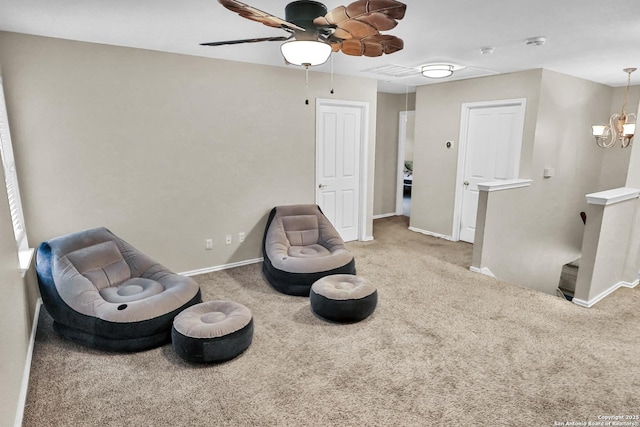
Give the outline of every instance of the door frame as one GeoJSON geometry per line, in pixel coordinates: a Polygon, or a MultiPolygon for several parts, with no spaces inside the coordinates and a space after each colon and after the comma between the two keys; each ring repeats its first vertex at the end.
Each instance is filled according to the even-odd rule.
{"type": "Polygon", "coordinates": [[[370,106],[368,102],[331,99],[321,98],[316,98],[316,130],[315,143],[316,147],[315,168],[315,183],[314,190],[316,203],[319,204],[319,194],[318,190],[319,186],[318,168],[319,150],[320,124],[319,115],[320,107],[349,107],[361,109],[360,132],[360,139],[359,172],[358,183],[359,187],[358,214],[358,241],[369,240],[366,235],[367,213],[368,173],[369,108],[370,106]]]}
{"type": "Polygon", "coordinates": [[[407,119],[410,115],[415,117],[415,110],[399,111],[398,150],[397,174],[396,197],[396,215],[403,215],[404,177],[404,160],[406,148],[406,141],[407,119]]]}
{"type": "MultiPolygon", "coordinates": [[[[462,217],[462,207],[463,191],[464,173],[466,162],[468,135],[468,123],[471,110],[476,109],[509,106],[519,106],[520,110],[519,119],[521,120],[523,131],[526,112],[526,98],[511,99],[463,103],[461,107],[461,114],[459,140],[457,168],[455,190],[454,215],[453,220],[452,241],[460,241],[460,229],[462,217]]],[[[517,149],[517,153],[514,157],[517,161],[514,170],[516,179],[519,175],[522,141],[521,137],[521,144],[517,149]]]]}

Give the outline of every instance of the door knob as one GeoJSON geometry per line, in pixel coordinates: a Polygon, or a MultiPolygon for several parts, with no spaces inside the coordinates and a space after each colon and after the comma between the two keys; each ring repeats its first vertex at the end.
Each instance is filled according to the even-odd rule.
{"type": "Polygon", "coordinates": [[[470,184],[469,183],[468,181],[464,181],[463,185],[466,187],[470,184]]]}
{"type": "Polygon", "coordinates": [[[327,185],[323,184],[319,184],[318,187],[319,188],[321,189],[327,187],[327,185]]]}

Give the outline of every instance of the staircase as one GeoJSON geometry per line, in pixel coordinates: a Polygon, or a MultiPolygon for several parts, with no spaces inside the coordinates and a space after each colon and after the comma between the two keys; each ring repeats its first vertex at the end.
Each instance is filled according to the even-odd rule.
{"type": "Polygon", "coordinates": [[[562,266],[558,289],[567,300],[572,301],[574,295],[580,261],[580,257],[562,266]]]}
{"type": "MultiPolygon", "coordinates": [[[[558,289],[560,295],[560,292],[567,300],[572,301],[574,296],[575,289],[580,262],[580,258],[578,258],[566,264],[562,267],[558,289]]],[[[586,224],[587,216],[584,211],[579,214],[584,226],[586,224]]]]}

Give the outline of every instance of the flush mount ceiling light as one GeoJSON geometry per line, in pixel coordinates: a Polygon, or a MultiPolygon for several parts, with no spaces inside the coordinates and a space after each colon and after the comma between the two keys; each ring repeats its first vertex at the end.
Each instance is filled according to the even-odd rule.
{"type": "Polygon", "coordinates": [[[623,149],[630,145],[635,132],[636,120],[636,114],[632,113],[627,115],[625,110],[628,97],[631,73],[637,70],[636,68],[626,68],[622,70],[628,74],[627,85],[625,91],[621,114],[613,114],[610,118],[609,125],[596,125],[592,126],[592,131],[598,145],[603,148],[612,148],[619,140],[623,149]]]}
{"type": "Polygon", "coordinates": [[[447,63],[439,63],[437,64],[426,64],[421,67],[421,71],[422,75],[428,78],[438,79],[443,78],[449,77],[456,71],[466,68],[465,66],[447,63]]]}
{"type": "Polygon", "coordinates": [[[421,72],[425,77],[437,79],[440,78],[445,78],[451,76],[453,73],[453,66],[449,64],[434,64],[430,65],[426,65],[421,68],[421,72]]]}
{"type": "Polygon", "coordinates": [[[327,61],[332,51],[331,45],[323,42],[310,40],[294,40],[281,44],[281,52],[286,61],[291,64],[296,65],[309,67],[323,64],[327,61]]]}

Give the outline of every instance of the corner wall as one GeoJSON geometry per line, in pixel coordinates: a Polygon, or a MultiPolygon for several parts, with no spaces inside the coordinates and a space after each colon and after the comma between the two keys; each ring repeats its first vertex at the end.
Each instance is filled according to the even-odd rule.
{"type": "MultiPolygon", "coordinates": [[[[527,105],[519,178],[529,178],[534,181],[530,187],[492,193],[483,218],[478,218],[478,224],[485,224],[481,257],[474,253],[474,261],[482,259],[482,265],[473,265],[478,269],[488,268],[496,277],[511,283],[553,294],[557,287],[562,266],[580,255],[584,227],[578,214],[586,209],[585,194],[601,190],[601,186],[620,180],[612,174],[601,179],[605,154],[592,140],[591,125],[609,117],[614,90],[607,86],[545,70],[533,70],[524,72],[418,87],[416,104],[416,135],[411,227],[447,237],[452,233],[461,103],[526,97],[527,105]],[[544,168],[555,168],[555,176],[543,178],[544,168]],[[454,149],[448,151],[443,144],[447,140],[455,141],[454,149]]],[[[607,169],[620,166],[622,162],[612,157],[607,169]]]]}
{"type": "Polygon", "coordinates": [[[374,203],[374,215],[396,214],[396,204],[398,153],[399,113],[403,111],[410,111],[415,109],[415,93],[405,94],[378,93],[377,100],[377,114],[375,176],[374,203]]]}
{"type": "MultiPolygon", "coordinates": [[[[486,210],[478,215],[486,215],[482,259],[482,265],[473,265],[477,268],[488,268],[499,278],[511,283],[551,294],[556,294],[562,266],[580,256],[584,226],[580,217],[580,211],[588,211],[585,195],[600,190],[600,175],[604,153],[593,141],[590,126],[609,114],[612,89],[603,85],[545,70],[542,75],[530,166],[532,182],[530,187],[490,194],[486,210]],[[549,178],[543,178],[544,168],[555,168],[555,175],[549,178]]],[[[480,259],[475,253],[474,247],[474,260],[480,259]]]]}
{"type": "MultiPolygon", "coordinates": [[[[624,277],[627,282],[632,283],[640,279],[640,203],[636,210],[635,219],[631,230],[625,265],[624,277]]],[[[633,188],[640,189],[640,141],[640,135],[636,134],[635,141],[630,148],[629,159],[629,164],[626,177],[625,186],[629,188],[633,188]]],[[[630,111],[636,112],[636,114],[640,113],[640,86],[635,86],[630,89],[629,99],[630,111]],[[637,102],[637,108],[633,109],[637,102]]],[[[640,132],[640,127],[637,131],[640,132]]]]}
{"type": "Polygon", "coordinates": [[[419,86],[416,93],[416,123],[414,149],[414,168],[410,227],[443,236],[451,236],[453,227],[461,111],[462,104],[468,102],[491,101],[507,99],[526,98],[527,102],[520,169],[520,178],[530,178],[534,141],[534,131],[537,118],[537,108],[540,90],[542,71],[538,69],[509,74],[419,86]],[[455,142],[452,149],[446,148],[445,143],[448,139],[455,142]]]}

